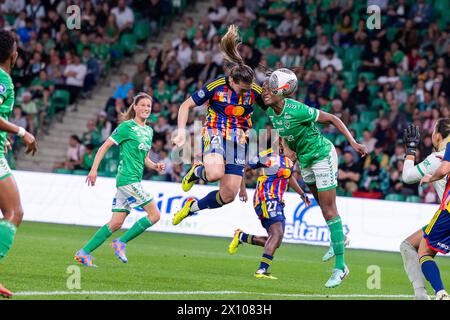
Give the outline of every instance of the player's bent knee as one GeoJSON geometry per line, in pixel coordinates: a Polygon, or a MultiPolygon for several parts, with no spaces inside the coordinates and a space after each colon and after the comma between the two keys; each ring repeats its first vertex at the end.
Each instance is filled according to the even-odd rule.
{"type": "Polygon", "coordinates": [[[220,180],[224,175],[224,173],[222,172],[210,172],[206,171],[206,177],[208,181],[213,182],[220,180]]]}
{"type": "Polygon", "coordinates": [[[15,210],[14,209],[13,221],[12,221],[15,226],[16,224],[17,228],[21,223],[23,219],[24,213],[22,209],[23,208],[19,208],[15,210]]]}

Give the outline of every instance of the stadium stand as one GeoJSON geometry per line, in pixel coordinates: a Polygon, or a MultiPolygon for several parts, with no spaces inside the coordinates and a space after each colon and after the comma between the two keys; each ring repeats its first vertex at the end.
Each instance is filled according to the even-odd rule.
{"type": "MultiPolygon", "coordinates": [[[[438,117],[450,117],[450,16],[445,14],[450,8],[448,1],[431,0],[405,1],[348,1],[330,0],[314,1],[250,0],[198,1],[194,11],[192,3],[151,0],[151,9],[141,1],[129,1],[127,9],[134,13],[133,23],[123,23],[126,14],[100,1],[95,5],[88,1],[82,2],[84,27],[81,31],[70,32],[64,28],[60,14],[64,5],[56,10],[41,5],[47,16],[39,19],[40,11],[29,7],[16,10],[9,8],[6,0],[2,8],[6,14],[0,21],[0,27],[15,28],[20,39],[21,56],[14,74],[20,106],[14,112],[14,121],[30,123],[34,118],[35,130],[49,130],[50,135],[43,137],[43,144],[60,144],[58,149],[45,149],[45,154],[38,164],[18,158],[19,167],[37,170],[51,170],[54,162],[60,162],[70,136],[76,132],[87,153],[79,156],[82,168],[60,167],[59,172],[80,174],[85,173],[96,147],[117,124],[117,115],[129,105],[130,98],[138,91],[145,91],[155,98],[150,124],[156,131],[151,157],[155,161],[165,161],[167,172],[161,175],[148,171],[144,178],[179,182],[188,167],[170,162],[170,134],[176,127],[177,110],[180,103],[206,81],[223,72],[218,44],[229,23],[239,25],[243,43],[240,53],[249,65],[255,68],[259,83],[264,79],[265,67],[272,68],[286,67],[295,68],[300,83],[295,97],[311,106],[337,115],[347,124],[359,141],[367,145],[371,154],[361,160],[348,145],[344,138],[333,128],[321,125],[322,132],[337,146],[340,162],[339,195],[417,202],[437,202],[432,189],[419,189],[417,185],[405,185],[401,179],[404,150],[401,139],[403,129],[411,122],[421,127],[423,139],[418,151],[418,159],[422,160],[432,151],[431,132],[438,117]],[[366,26],[366,7],[377,3],[382,9],[381,29],[369,30],[366,26]],[[78,95],[78,112],[66,111],[63,124],[52,120],[78,95]],[[86,73],[82,90],[74,75],[62,70],[79,67],[81,73],[86,73]],[[30,93],[38,108],[28,105],[26,95],[30,93]],[[84,72],[75,61],[79,56],[84,72]],[[87,121],[89,128],[82,134],[87,121]]],[[[104,175],[114,175],[117,165],[117,152],[112,150],[105,160],[102,170],[104,175]]],[[[269,128],[268,117],[257,107],[253,116],[255,129],[269,128]]],[[[204,111],[200,108],[190,115],[189,123],[202,118],[204,111]]],[[[20,146],[15,142],[15,155],[20,146]]]]}

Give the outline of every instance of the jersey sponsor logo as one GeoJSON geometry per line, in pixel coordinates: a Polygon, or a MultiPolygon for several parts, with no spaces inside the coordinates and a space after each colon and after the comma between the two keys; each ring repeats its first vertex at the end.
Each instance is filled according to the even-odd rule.
{"type": "Polygon", "coordinates": [[[200,98],[204,98],[205,97],[205,93],[204,90],[200,90],[198,93],[198,95],[200,98]]]}
{"type": "Polygon", "coordinates": [[[285,120],[285,126],[288,130],[290,127],[290,121],[289,120],[285,120]]]}
{"type": "MultiPolygon", "coordinates": [[[[323,219],[320,208],[315,200],[312,198],[312,204],[308,207],[302,202],[298,205],[294,212],[293,221],[291,222],[286,221],[286,226],[284,235],[284,239],[288,240],[292,240],[305,243],[328,244],[330,240],[330,234],[329,227],[323,219]]],[[[345,236],[350,232],[349,226],[343,223],[343,230],[345,236]]]]}
{"type": "Polygon", "coordinates": [[[450,251],[450,247],[447,245],[443,243],[439,242],[438,241],[437,246],[440,246],[438,247],[442,248],[447,251],[450,251]]]}
{"type": "Polygon", "coordinates": [[[235,158],[235,164],[241,165],[245,165],[246,164],[244,159],[241,159],[235,158]]]}
{"type": "Polygon", "coordinates": [[[0,94],[5,93],[7,89],[5,85],[1,83],[0,84],[0,94]]]}
{"type": "Polygon", "coordinates": [[[148,151],[150,149],[149,146],[144,143],[140,143],[138,147],[139,150],[143,150],[148,151]]]}

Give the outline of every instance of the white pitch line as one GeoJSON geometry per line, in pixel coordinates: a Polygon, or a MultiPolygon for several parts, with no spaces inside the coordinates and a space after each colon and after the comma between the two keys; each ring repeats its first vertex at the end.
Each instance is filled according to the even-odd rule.
{"type": "Polygon", "coordinates": [[[396,295],[370,294],[299,294],[277,293],[250,292],[236,291],[53,291],[47,292],[25,291],[15,293],[15,296],[58,296],[81,295],[110,295],[114,296],[129,295],[220,295],[243,294],[255,295],[272,296],[287,297],[310,298],[413,298],[413,295],[406,295],[400,294],[396,295]]]}

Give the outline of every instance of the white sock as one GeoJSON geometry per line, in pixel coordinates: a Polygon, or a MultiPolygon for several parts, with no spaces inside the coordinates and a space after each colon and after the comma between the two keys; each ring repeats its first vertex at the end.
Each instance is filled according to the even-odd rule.
{"type": "Polygon", "coordinates": [[[195,212],[200,210],[198,206],[198,201],[194,201],[191,206],[190,208],[190,212],[195,212]]]}
{"type": "Polygon", "coordinates": [[[416,298],[426,298],[427,294],[425,287],[425,285],[417,251],[409,242],[405,240],[401,243],[400,247],[400,251],[404,264],[404,268],[407,274],[409,279],[413,286],[415,293],[416,298]]]}

